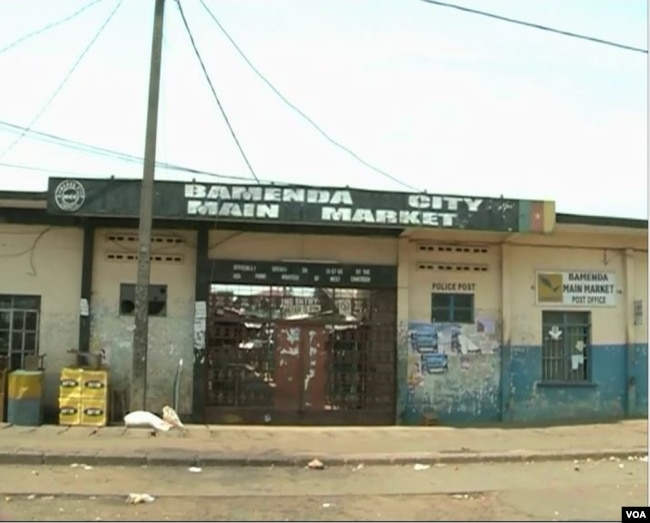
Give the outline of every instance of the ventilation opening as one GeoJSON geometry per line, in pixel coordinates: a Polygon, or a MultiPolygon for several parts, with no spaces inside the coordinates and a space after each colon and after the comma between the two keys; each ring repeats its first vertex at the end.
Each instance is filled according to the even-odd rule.
{"type": "MultiPolygon", "coordinates": [[[[175,236],[154,235],[151,239],[151,244],[162,245],[180,245],[185,243],[182,238],[175,236]]],[[[117,233],[107,235],[106,239],[110,241],[124,243],[137,243],[139,239],[138,235],[130,234],[121,234],[117,233]]]]}
{"type": "MultiPolygon", "coordinates": [[[[175,254],[152,254],[150,258],[152,262],[179,264],[183,263],[184,259],[183,255],[175,254]]],[[[118,262],[128,262],[137,261],[139,257],[137,253],[122,253],[110,252],[105,254],[105,258],[109,261],[118,262]]]]}
{"type": "MultiPolygon", "coordinates": [[[[151,316],[166,316],[167,291],[167,285],[162,285],[153,284],[149,286],[148,314],[151,316]]],[[[119,311],[121,315],[132,315],[135,311],[135,284],[120,284],[120,294],[119,311]]]]}
{"type": "Polygon", "coordinates": [[[440,245],[418,244],[418,250],[421,252],[435,252],[478,254],[488,254],[488,247],[462,245],[440,245]]]}
{"type": "Polygon", "coordinates": [[[440,271],[453,272],[488,272],[488,265],[468,264],[455,264],[431,262],[418,262],[417,265],[418,270],[440,271]]]}

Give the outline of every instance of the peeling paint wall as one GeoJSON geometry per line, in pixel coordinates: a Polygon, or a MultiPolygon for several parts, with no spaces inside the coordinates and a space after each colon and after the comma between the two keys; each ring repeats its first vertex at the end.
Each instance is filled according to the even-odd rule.
{"type": "Polygon", "coordinates": [[[44,398],[45,406],[53,409],[57,407],[59,376],[61,368],[75,361],[66,351],[78,348],[83,233],[82,229],[49,227],[42,225],[26,226],[1,224],[0,229],[0,294],[28,294],[41,296],[41,313],[39,329],[39,353],[46,356],[45,363],[46,368],[44,398]]]}
{"type": "MultiPolygon", "coordinates": [[[[149,343],[147,385],[147,408],[158,413],[164,404],[171,404],[173,400],[173,384],[179,360],[183,358],[183,371],[180,392],[179,413],[190,414],[192,407],[192,366],[194,349],[196,246],[196,234],[188,231],[166,231],[158,230],[153,233],[154,237],[179,238],[181,242],[152,242],[152,256],[163,255],[163,260],[152,259],[150,282],[167,286],[167,312],[165,317],[149,317],[149,343]]],[[[131,368],[134,319],[133,315],[119,315],[120,283],[136,283],[137,260],[133,259],[118,259],[115,254],[133,255],[137,253],[137,230],[129,231],[109,229],[96,230],[91,305],[91,352],[105,350],[110,368],[111,387],[119,389],[128,388],[131,368]]]]}
{"type": "Polygon", "coordinates": [[[484,246],[478,249],[469,244],[453,244],[422,239],[415,241],[401,243],[400,272],[408,266],[408,275],[401,272],[403,282],[408,282],[408,303],[401,302],[402,309],[408,309],[408,319],[401,322],[398,357],[399,383],[398,423],[410,424],[445,423],[474,423],[500,420],[500,324],[501,282],[500,253],[498,247],[484,246]],[[431,299],[434,292],[468,292],[474,296],[475,316],[471,323],[444,323],[433,318],[431,299]]]}

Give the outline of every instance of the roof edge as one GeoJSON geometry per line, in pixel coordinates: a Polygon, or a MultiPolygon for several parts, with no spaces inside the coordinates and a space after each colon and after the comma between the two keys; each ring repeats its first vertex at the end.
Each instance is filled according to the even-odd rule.
{"type": "Polygon", "coordinates": [[[648,220],[630,218],[608,217],[560,213],[556,213],[556,223],[562,224],[583,225],[610,227],[616,227],[638,229],[648,229],[648,220]]]}

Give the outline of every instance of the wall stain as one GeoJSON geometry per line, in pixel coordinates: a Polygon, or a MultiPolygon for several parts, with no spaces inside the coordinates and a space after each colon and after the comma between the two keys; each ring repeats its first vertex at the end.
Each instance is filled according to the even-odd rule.
{"type": "MultiPolygon", "coordinates": [[[[194,301],[189,301],[182,307],[188,311],[187,317],[150,317],[149,322],[149,345],[147,379],[147,409],[159,413],[163,406],[173,404],[173,384],[180,358],[190,362],[194,356],[193,334],[194,330],[194,301]]],[[[117,316],[114,303],[95,298],[93,304],[91,330],[91,347],[105,348],[108,358],[111,389],[129,389],[133,339],[134,321],[133,316],[117,316]]],[[[192,412],[192,374],[186,371],[181,378],[179,406],[179,413],[187,414],[192,412]]]]}

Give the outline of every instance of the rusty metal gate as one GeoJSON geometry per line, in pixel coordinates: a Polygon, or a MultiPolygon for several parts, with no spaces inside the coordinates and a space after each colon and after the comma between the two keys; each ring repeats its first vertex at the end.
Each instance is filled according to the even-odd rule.
{"type": "Polygon", "coordinates": [[[206,346],[206,421],[210,423],[250,423],[331,425],[342,424],[360,425],[395,424],[396,289],[367,289],[225,284],[213,285],[208,311],[206,346]]]}

